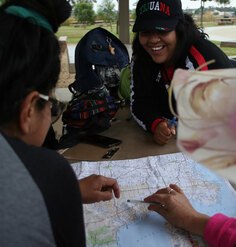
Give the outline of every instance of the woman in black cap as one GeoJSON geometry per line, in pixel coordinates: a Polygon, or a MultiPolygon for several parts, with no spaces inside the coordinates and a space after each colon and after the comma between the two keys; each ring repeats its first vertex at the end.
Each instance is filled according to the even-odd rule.
{"type": "Polygon", "coordinates": [[[229,68],[234,66],[227,56],[215,45],[211,42],[207,40],[207,35],[199,30],[195,24],[191,16],[183,13],[182,6],[180,0],[139,0],[136,10],[136,19],[132,31],[136,33],[133,42],[133,54],[131,66],[131,111],[136,121],[146,130],[152,133],[155,142],[161,145],[166,144],[175,132],[175,121],[171,121],[173,117],[168,106],[168,89],[174,73],[175,69],[180,68],[194,70],[201,66],[201,70],[205,70],[221,68],[229,68]],[[214,59],[214,63],[207,65],[206,63],[214,59]]]}
{"type": "Polygon", "coordinates": [[[56,84],[60,70],[60,51],[58,41],[54,33],[58,30],[59,25],[70,16],[71,8],[67,0],[7,0],[0,8],[0,131],[0,186],[1,190],[0,207],[1,222],[0,227],[0,246],[9,247],[23,247],[27,246],[38,247],[66,246],[71,247],[85,246],[85,235],[83,218],[82,203],[89,203],[108,200],[113,197],[113,190],[116,197],[119,197],[119,188],[115,179],[94,175],[90,176],[78,181],[69,163],[58,153],[41,147],[51,122],[51,111],[56,101],[51,96],[52,91],[56,84]]]}

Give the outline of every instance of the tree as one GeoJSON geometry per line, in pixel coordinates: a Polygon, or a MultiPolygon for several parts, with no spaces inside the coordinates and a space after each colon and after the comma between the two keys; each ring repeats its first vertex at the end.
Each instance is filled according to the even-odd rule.
{"type": "Polygon", "coordinates": [[[76,5],[75,4],[84,2],[89,3],[95,3],[98,1],[96,0],[69,0],[69,1],[72,5],[76,5]]]}
{"type": "Polygon", "coordinates": [[[103,20],[105,22],[110,24],[112,30],[112,24],[117,18],[117,12],[115,10],[115,4],[111,1],[113,0],[103,0],[101,4],[101,5],[98,6],[98,10],[97,13],[103,20]]]}
{"type": "Polygon", "coordinates": [[[74,5],[74,15],[76,19],[80,22],[84,24],[93,24],[95,20],[95,13],[93,9],[93,3],[89,3],[88,1],[81,1],[74,5]]]}
{"type": "Polygon", "coordinates": [[[129,10],[130,14],[130,18],[132,19],[136,19],[136,9],[131,9],[129,10]]]}
{"type": "MultiPolygon", "coordinates": [[[[225,6],[225,5],[230,3],[230,0],[215,0],[216,2],[221,4],[224,5],[224,8],[225,6]]],[[[225,13],[224,11],[224,15],[225,17],[225,13]]],[[[225,8],[224,9],[225,12],[225,8]]]]}
{"type": "Polygon", "coordinates": [[[218,3],[223,4],[223,5],[231,3],[230,2],[230,0],[214,0],[218,3]]]}
{"type": "MultiPolygon", "coordinates": [[[[230,2],[230,0],[213,0],[217,3],[224,4],[229,4],[230,2]]],[[[201,7],[202,5],[203,4],[208,1],[213,1],[211,0],[200,0],[201,2],[201,7]]],[[[199,1],[197,0],[191,0],[194,1],[199,1]]]]}
{"type": "MultiPolygon", "coordinates": [[[[204,3],[208,1],[213,1],[211,0],[200,0],[200,4],[201,16],[201,27],[203,27],[203,19],[204,7],[204,3]]],[[[222,4],[229,4],[230,2],[230,0],[213,0],[216,2],[222,4]]],[[[198,0],[194,0],[192,1],[196,1],[198,0]]]]}

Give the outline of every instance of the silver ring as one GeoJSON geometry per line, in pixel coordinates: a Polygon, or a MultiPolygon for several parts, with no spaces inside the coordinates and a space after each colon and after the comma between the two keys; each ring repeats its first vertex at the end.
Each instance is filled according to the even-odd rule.
{"type": "Polygon", "coordinates": [[[168,190],[169,195],[172,191],[173,191],[175,190],[171,188],[172,189],[168,190]]]}

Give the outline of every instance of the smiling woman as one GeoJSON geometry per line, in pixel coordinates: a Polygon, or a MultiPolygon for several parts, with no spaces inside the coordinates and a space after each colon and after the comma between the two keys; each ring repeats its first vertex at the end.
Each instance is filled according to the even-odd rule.
{"type": "MultiPolygon", "coordinates": [[[[207,35],[198,29],[191,16],[183,13],[181,0],[139,0],[136,10],[136,19],[133,28],[135,35],[133,42],[133,54],[131,66],[131,108],[133,116],[142,127],[153,134],[154,141],[160,145],[167,144],[175,131],[169,127],[167,119],[172,119],[173,115],[170,111],[168,103],[168,89],[175,70],[179,68],[194,70],[200,66],[202,70],[233,67],[233,65],[226,55],[215,45],[211,42],[207,40],[207,35]],[[213,59],[215,62],[209,65],[201,66],[213,59]]],[[[175,102],[173,99],[173,104],[175,108],[175,102]]]]}
{"type": "Polygon", "coordinates": [[[166,31],[159,30],[155,31],[151,31],[141,32],[139,34],[139,41],[141,45],[147,53],[151,56],[152,60],[156,63],[163,63],[168,64],[168,63],[171,59],[174,53],[176,46],[177,41],[176,32],[174,31],[166,31]]]}

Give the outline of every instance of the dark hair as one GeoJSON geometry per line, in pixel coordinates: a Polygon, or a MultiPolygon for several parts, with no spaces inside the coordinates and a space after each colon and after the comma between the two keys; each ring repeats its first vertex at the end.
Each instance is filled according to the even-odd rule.
{"type": "Polygon", "coordinates": [[[8,0],[0,9],[0,31],[1,35],[0,42],[0,116],[0,126],[17,119],[21,103],[25,96],[30,92],[35,90],[41,93],[48,95],[51,90],[56,86],[60,70],[60,51],[58,41],[54,33],[43,27],[29,21],[29,19],[16,16],[5,12],[6,8],[11,5],[15,5],[30,9],[45,17],[54,31],[58,30],[59,25],[69,17],[71,9],[69,3],[65,0],[12,0],[8,0]]]}
{"type": "MultiPolygon", "coordinates": [[[[207,35],[200,30],[196,25],[192,17],[189,15],[185,13],[184,16],[183,20],[179,20],[179,21],[175,29],[177,37],[177,47],[176,47],[174,55],[172,59],[172,63],[174,64],[179,60],[181,56],[186,56],[187,51],[188,51],[192,44],[194,44],[197,39],[201,36],[205,37],[205,39],[207,35]]],[[[137,59],[141,61],[145,60],[144,58],[148,59],[149,60],[151,59],[139,42],[139,33],[136,33],[134,37],[133,44],[132,43],[133,50],[133,54],[136,58],[137,59]]]]}

